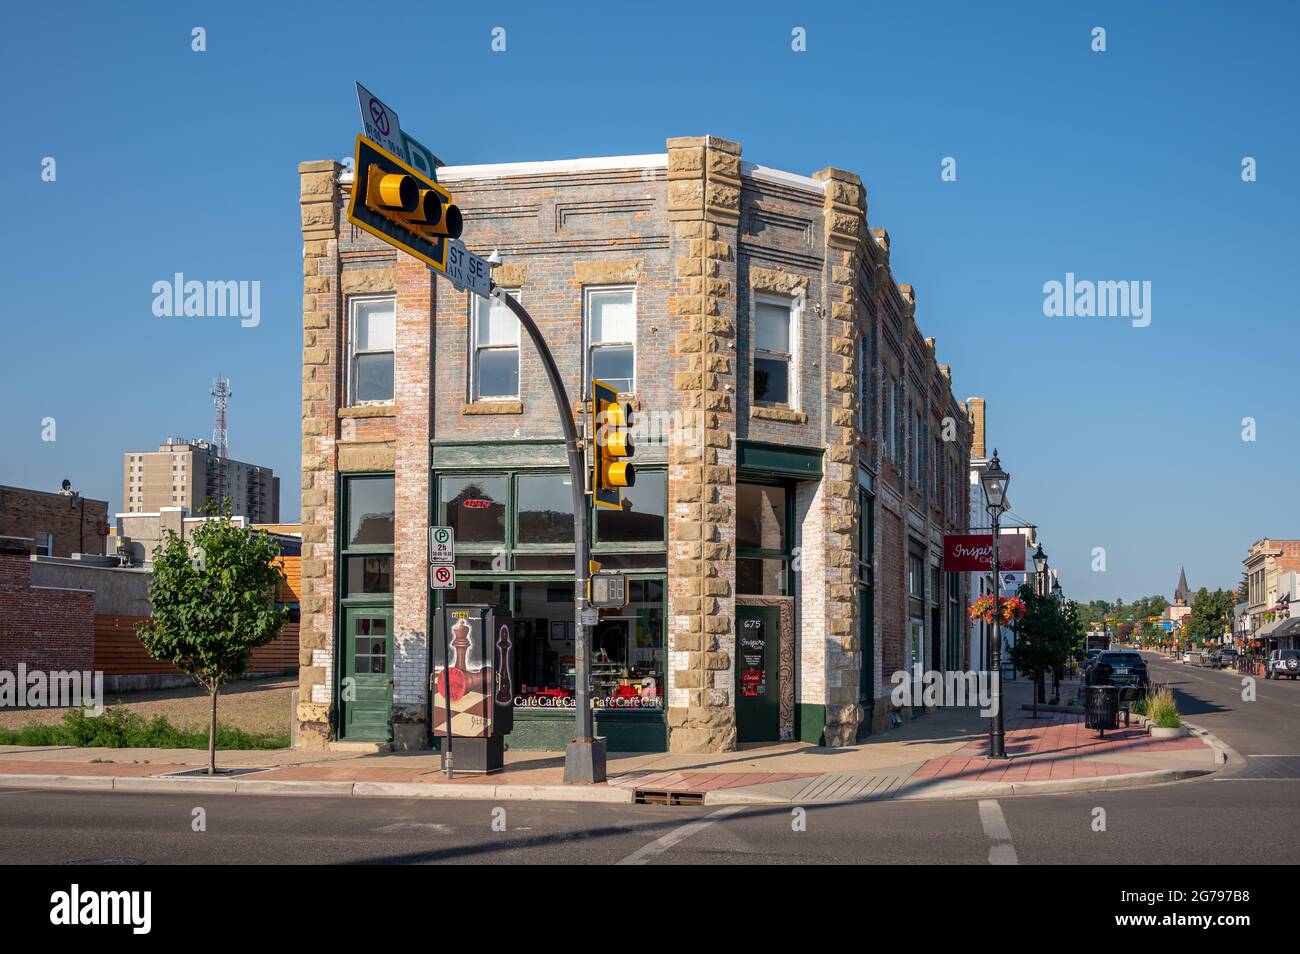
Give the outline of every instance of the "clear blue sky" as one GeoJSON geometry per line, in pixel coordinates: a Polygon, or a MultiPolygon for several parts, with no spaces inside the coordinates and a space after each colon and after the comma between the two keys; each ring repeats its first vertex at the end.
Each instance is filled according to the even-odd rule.
{"type": "Polygon", "coordinates": [[[121,454],[178,434],[211,434],[210,378],[232,378],[231,454],[282,473],[284,516],[298,515],[301,273],[296,163],[348,154],[359,123],[352,82],[359,79],[399,110],[403,126],[453,164],[662,151],[666,137],[710,133],[741,141],[746,159],[805,174],[829,164],[859,172],[869,189],[869,221],[890,231],[896,277],[917,287],[919,323],[954,370],[954,393],[988,398],[990,439],[1001,450],[1017,512],[1037,524],[1068,594],[1083,599],[1171,592],[1182,563],[1192,587],[1236,584],[1247,545],[1261,536],[1300,536],[1294,501],[1300,460],[1295,402],[1294,280],[1298,208],[1295,40],[1300,22],[1295,3],[702,4],[616,5],[462,4],[448,17],[435,4],[103,3],[10,4],[0,38],[7,217],[0,245],[5,290],[0,483],[55,489],[63,477],[121,510],[121,454]],[[261,281],[261,326],[246,329],[230,319],[155,318],[151,285],[179,271],[192,278],[261,281]],[[1141,329],[1122,319],[1044,317],[1042,285],[1069,272],[1088,279],[1152,281],[1152,324],[1141,329]],[[1241,157],[1258,159],[1258,182],[1241,182],[1241,157]],[[1107,573],[1090,571],[1092,547],[1106,547],[1107,573]],[[1090,51],[1092,27],[1107,28],[1107,52],[1090,51]],[[942,157],[957,158],[957,182],[940,181],[942,157]],[[207,53],[191,52],[192,27],[206,28],[207,53]],[[41,182],[42,157],[57,159],[57,182],[41,182]],[[1257,419],[1258,441],[1240,440],[1244,416],[1257,419]],[[41,442],[42,418],[57,419],[57,441],[41,442]],[[491,30],[505,27],[507,52],[491,52],[491,30]],[[807,29],[807,52],[791,51],[793,27],[807,29]]]}

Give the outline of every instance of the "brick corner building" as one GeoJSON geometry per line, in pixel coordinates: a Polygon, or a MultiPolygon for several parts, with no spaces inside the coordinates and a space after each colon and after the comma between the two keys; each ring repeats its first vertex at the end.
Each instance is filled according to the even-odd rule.
{"type": "MultiPolygon", "coordinates": [[[[740,144],[708,136],[669,139],[661,154],[442,168],[438,174],[465,212],[467,243],[502,255],[493,279],[523,301],[551,345],[577,416],[591,376],[614,383],[635,407],[638,478],[619,511],[600,511],[591,522],[593,558],[629,577],[629,606],[602,614],[593,634],[596,725],[614,750],[724,751],[748,741],[802,740],[827,745],[847,744],[888,723],[890,674],[916,663],[935,669],[967,667],[964,579],[942,571],[942,533],[967,528],[971,425],[933,340],[918,330],[916,293],[891,277],[888,233],[868,227],[865,190],[858,175],[830,167],[806,177],[745,162],[740,144]]],[[[573,730],[573,523],[563,442],[540,361],[506,308],[465,295],[345,220],[351,173],[329,160],[299,165],[304,246],[303,537],[299,745],[320,747],[338,739],[426,748],[431,596],[427,581],[427,527],[443,523],[456,528],[458,585],[449,602],[508,604],[516,621],[514,748],[562,749],[573,730]]]]}

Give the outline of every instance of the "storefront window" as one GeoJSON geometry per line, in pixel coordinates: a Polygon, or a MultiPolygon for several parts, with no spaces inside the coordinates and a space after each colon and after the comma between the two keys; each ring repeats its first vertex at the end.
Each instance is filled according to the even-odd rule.
{"type": "Polygon", "coordinates": [[[507,487],[507,477],[463,477],[459,478],[446,478],[441,481],[441,523],[454,529],[456,543],[502,543],[505,539],[507,487]]]}
{"type": "Polygon", "coordinates": [[[391,594],[393,590],[392,563],[394,557],[386,555],[349,556],[346,560],[344,596],[354,596],[368,594],[391,594]]]}
{"type": "Polygon", "coordinates": [[[574,518],[572,482],[567,474],[544,474],[540,475],[522,475],[517,478],[517,544],[572,544],[574,540],[574,518]]]}
{"type": "MultiPolygon", "coordinates": [[[[659,580],[629,580],[629,603],[621,609],[601,610],[600,622],[592,630],[592,672],[593,708],[615,711],[659,711],[663,708],[664,658],[663,582],[659,580]]],[[[515,584],[516,658],[517,708],[526,710],[558,710],[573,709],[576,685],[574,590],[572,582],[541,582],[515,584]]]]}
{"type": "Polygon", "coordinates": [[[786,548],[786,491],[784,487],[755,484],[739,483],[737,487],[737,518],[736,547],[779,551],[784,552],[786,548]]]}
{"type": "Polygon", "coordinates": [[[736,564],[736,577],[737,593],[745,595],[782,596],[788,595],[786,561],[778,559],[738,558],[736,564]]]}
{"type": "Polygon", "coordinates": [[[602,552],[595,554],[593,558],[598,560],[604,570],[630,570],[662,568],[666,566],[666,554],[661,551],[648,553],[610,553],[602,552]]]}
{"type": "Polygon", "coordinates": [[[348,535],[345,549],[360,546],[392,546],[394,539],[394,479],[390,477],[352,478],[346,481],[346,510],[348,517],[348,535]]]}
{"type": "Polygon", "coordinates": [[[515,569],[522,571],[572,573],[575,566],[575,561],[572,553],[566,554],[554,554],[530,556],[515,556],[515,569]]]}
{"type": "Polygon", "coordinates": [[[638,471],[635,486],[622,491],[622,510],[600,508],[596,514],[597,540],[603,542],[645,543],[662,543],[666,538],[666,473],[659,471],[638,471]]]}

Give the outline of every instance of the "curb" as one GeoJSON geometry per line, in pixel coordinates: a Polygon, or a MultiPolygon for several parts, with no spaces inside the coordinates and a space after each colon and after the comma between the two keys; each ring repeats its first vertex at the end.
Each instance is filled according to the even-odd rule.
{"type": "Polygon", "coordinates": [[[1244,765],[1245,761],[1243,757],[1233,749],[1208,730],[1194,724],[1184,721],[1183,725],[1187,727],[1190,734],[1198,738],[1214,752],[1216,767],[1216,772],[1232,762],[1244,765]]]}
{"type": "Polygon", "coordinates": [[[633,804],[633,789],[598,786],[535,785],[324,781],[266,781],[202,778],[83,776],[28,774],[0,774],[0,788],[64,789],[86,791],[117,791],[135,793],[186,793],[308,796],[393,797],[442,799],[548,801],[633,804]]]}
{"type": "Polygon", "coordinates": [[[954,783],[947,789],[910,792],[904,788],[887,797],[866,797],[798,802],[788,799],[719,790],[705,794],[704,805],[827,805],[898,801],[938,801],[1100,791],[1131,788],[1181,781],[1213,774],[1217,770],[1195,769],[1164,769],[1147,772],[1084,778],[1016,782],[954,783]]]}

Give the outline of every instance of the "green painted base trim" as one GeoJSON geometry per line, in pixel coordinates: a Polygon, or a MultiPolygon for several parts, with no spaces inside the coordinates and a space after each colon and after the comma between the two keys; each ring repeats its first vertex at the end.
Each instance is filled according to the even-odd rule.
{"type": "Polygon", "coordinates": [[[824,705],[797,703],[796,708],[796,727],[799,741],[819,745],[825,745],[824,732],[826,721],[826,710],[824,705]]]}
{"type": "MultiPolygon", "coordinates": [[[[668,748],[668,730],[664,715],[636,716],[625,713],[608,716],[595,715],[595,734],[607,738],[607,750],[613,752],[666,752],[668,748]]],[[[514,729],[506,738],[508,747],[520,751],[564,751],[573,736],[574,720],[572,712],[559,715],[525,712],[517,709],[514,714],[514,729]]]]}

